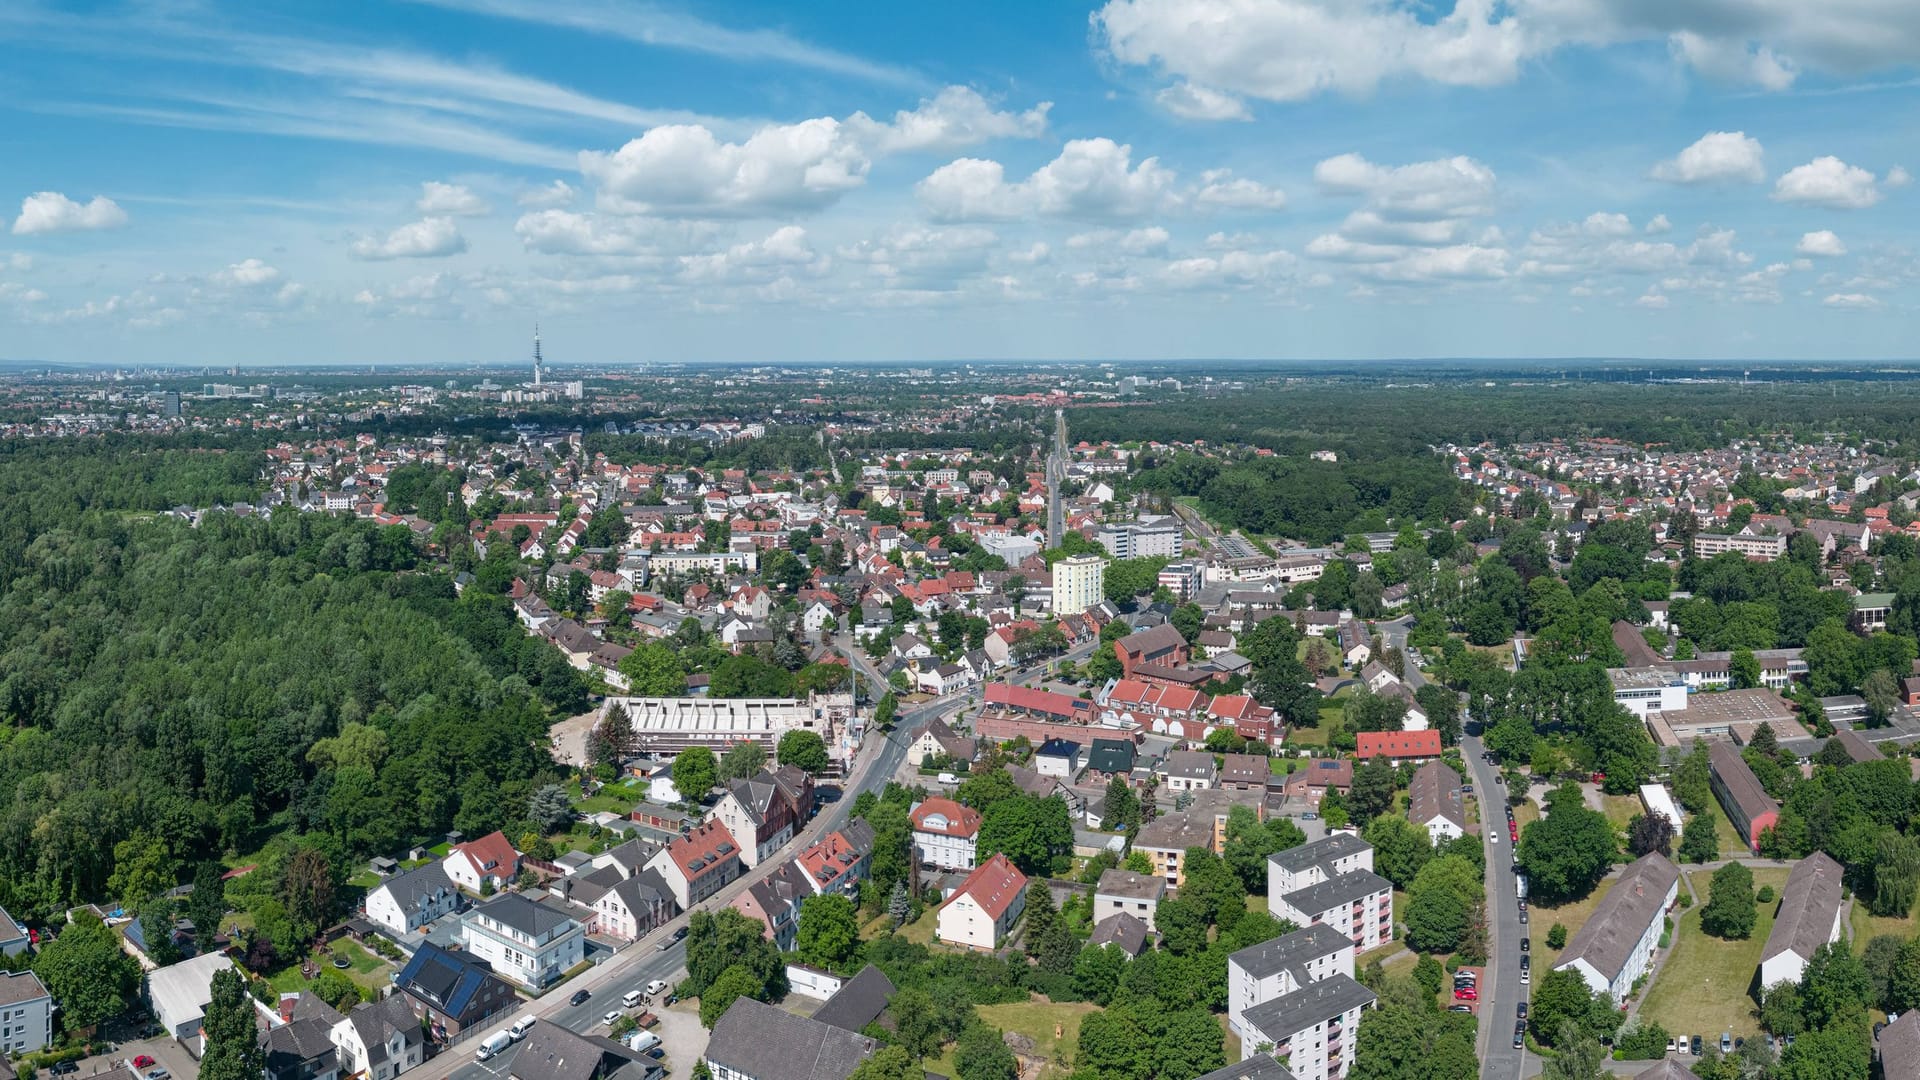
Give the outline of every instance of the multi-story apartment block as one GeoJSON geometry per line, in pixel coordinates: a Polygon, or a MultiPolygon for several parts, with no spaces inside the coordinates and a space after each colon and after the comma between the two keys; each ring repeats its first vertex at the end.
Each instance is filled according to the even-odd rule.
{"type": "Polygon", "coordinates": [[[560,911],[550,908],[514,892],[497,896],[469,912],[462,920],[463,939],[469,952],[492,965],[494,972],[523,986],[536,990],[557,981],[584,958],[584,926],[560,911]]]}

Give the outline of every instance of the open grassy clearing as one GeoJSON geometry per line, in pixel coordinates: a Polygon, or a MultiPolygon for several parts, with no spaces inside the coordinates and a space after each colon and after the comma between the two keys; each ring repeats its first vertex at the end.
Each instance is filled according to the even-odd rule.
{"type": "MultiPolygon", "coordinates": [[[[1753,934],[1745,940],[1727,941],[1708,936],[1700,928],[1700,913],[1705,901],[1684,912],[1676,922],[1671,951],[1646,993],[1640,1009],[1641,1017],[1658,1022],[1677,1036],[1699,1034],[1714,1042],[1721,1032],[1732,1031],[1736,1036],[1755,1037],[1759,1032],[1750,991],[1779,903],[1760,904],[1753,934]]],[[[1784,869],[1755,869],[1754,889],[1771,885],[1778,894],[1790,872],[1784,869]]],[[[1710,875],[1703,871],[1689,871],[1696,892],[1704,898],[1710,875]]]]}

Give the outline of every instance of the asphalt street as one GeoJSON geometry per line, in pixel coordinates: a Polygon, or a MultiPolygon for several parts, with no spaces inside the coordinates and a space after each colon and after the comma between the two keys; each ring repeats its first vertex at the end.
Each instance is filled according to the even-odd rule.
{"type": "Polygon", "coordinates": [[[1461,739],[1461,750],[1481,805],[1482,830],[1487,862],[1487,910],[1489,914],[1489,956],[1480,987],[1481,1024],[1479,1040],[1483,1080],[1519,1080],[1525,1073],[1529,1056],[1525,1049],[1515,1050],[1512,1041],[1518,1003],[1529,1000],[1530,986],[1522,986],[1520,966],[1522,932],[1512,866],[1513,848],[1506,829],[1504,789],[1497,783],[1498,771],[1481,757],[1484,748],[1477,736],[1467,735],[1461,739]]]}

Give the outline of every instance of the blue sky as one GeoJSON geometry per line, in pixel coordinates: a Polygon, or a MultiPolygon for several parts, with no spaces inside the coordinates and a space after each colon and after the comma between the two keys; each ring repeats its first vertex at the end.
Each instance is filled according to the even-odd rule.
{"type": "Polygon", "coordinates": [[[108,363],[493,362],[519,359],[538,320],[555,360],[863,361],[884,359],[1529,356],[1909,358],[1920,282],[1920,199],[1907,168],[1920,169],[1920,5],[1884,0],[1439,0],[1121,0],[963,5],[647,3],[624,0],[429,0],[394,4],[12,3],[0,14],[0,357],[108,363]]]}

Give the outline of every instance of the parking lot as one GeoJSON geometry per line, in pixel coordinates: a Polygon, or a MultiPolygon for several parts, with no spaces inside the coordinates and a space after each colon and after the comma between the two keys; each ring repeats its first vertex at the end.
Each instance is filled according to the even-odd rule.
{"type": "MultiPolygon", "coordinates": [[[[166,1068],[174,1080],[198,1080],[198,1063],[181,1044],[169,1037],[127,1041],[119,1044],[113,1053],[77,1061],[79,1071],[67,1075],[78,1080],[109,1072],[117,1063],[130,1062],[142,1054],[154,1058],[158,1067],[166,1068]]],[[[138,1075],[145,1076],[152,1066],[136,1069],[138,1075]]]]}

